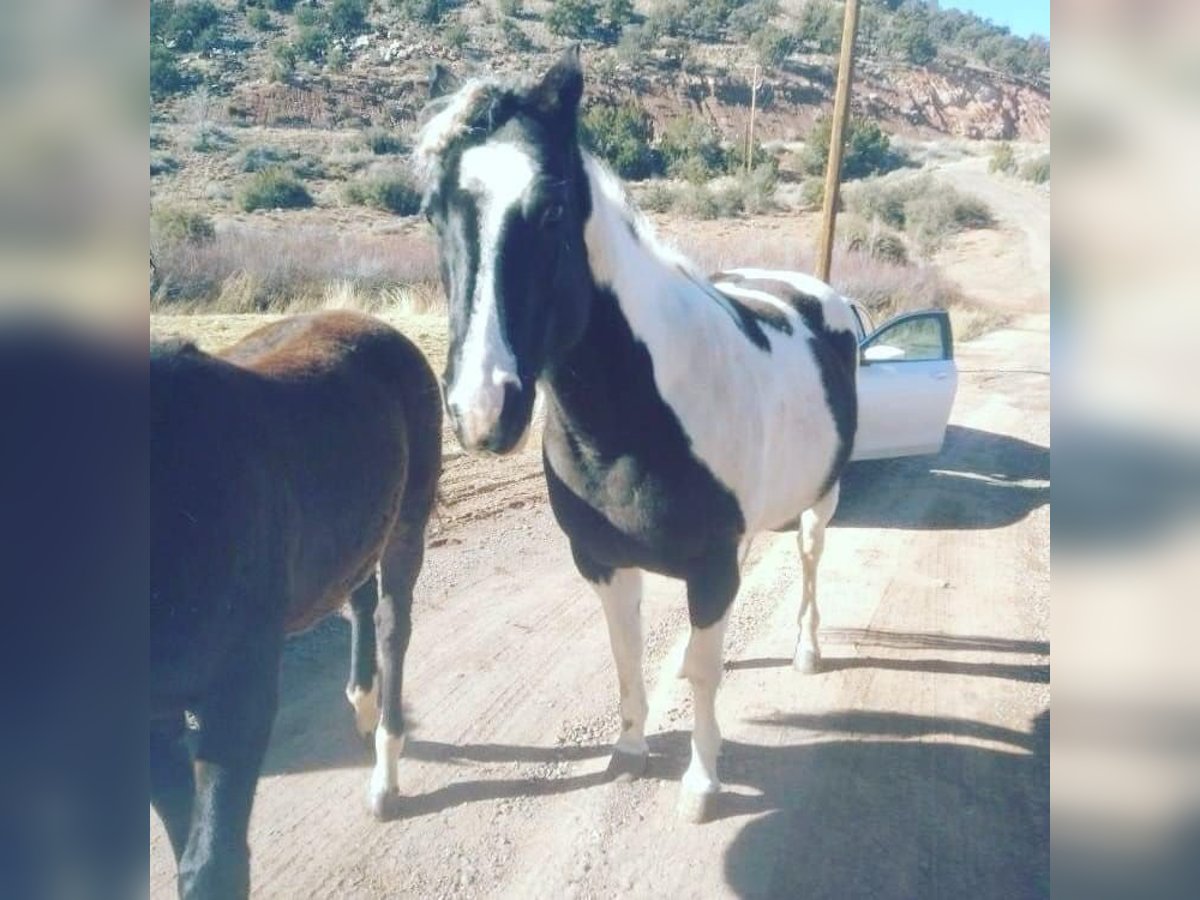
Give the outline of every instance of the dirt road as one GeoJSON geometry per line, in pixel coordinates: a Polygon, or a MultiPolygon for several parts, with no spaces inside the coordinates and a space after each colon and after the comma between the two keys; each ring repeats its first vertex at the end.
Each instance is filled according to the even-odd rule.
{"type": "MultiPolygon", "coordinates": [[[[572,569],[568,547],[547,509],[536,444],[517,459],[483,462],[450,454],[444,490],[448,501],[420,582],[404,690],[414,724],[400,775],[407,815],[383,826],[370,819],[364,801],[371,754],[356,738],[343,695],[349,629],[333,620],[289,643],[283,669],[281,706],[252,821],[253,891],[259,897],[815,897],[1026,897],[1048,895],[1049,519],[1048,317],[1038,314],[960,348],[961,386],[946,447],[938,458],[856,465],[848,478],[823,562],[821,604],[826,673],[801,677],[788,666],[795,635],[798,566],[792,535],[762,537],[749,558],[729,632],[725,682],[717,704],[726,738],[719,770],[727,790],[713,823],[687,826],[673,816],[678,780],[687,762],[690,692],[672,674],[687,622],[680,585],[650,578],[645,606],[652,760],[646,779],[609,784],[603,770],[617,726],[616,682],[599,604],[572,569]]],[[[152,815],[151,896],[173,895],[173,865],[162,830],[152,815]]]]}

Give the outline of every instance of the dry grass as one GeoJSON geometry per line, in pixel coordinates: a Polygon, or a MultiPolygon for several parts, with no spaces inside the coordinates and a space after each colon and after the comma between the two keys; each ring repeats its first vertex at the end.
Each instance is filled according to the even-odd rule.
{"type": "Polygon", "coordinates": [[[159,277],[154,294],[155,308],[161,311],[197,311],[231,313],[295,311],[333,305],[351,305],[346,298],[352,291],[354,307],[370,311],[401,304],[417,312],[436,302],[437,263],[432,241],[419,234],[368,235],[342,232],[328,227],[287,228],[274,231],[231,225],[219,230],[215,238],[205,243],[173,242],[155,249],[159,277]]]}
{"type": "MultiPolygon", "coordinates": [[[[155,250],[160,277],[154,296],[156,311],[221,313],[288,312],[320,308],[353,308],[368,311],[394,310],[410,313],[440,311],[445,305],[438,282],[436,252],[431,238],[421,233],[370,235],[319,227],[266,230],[231,224],[206,243],[176,242],[155,250]]],[[[965,340],[999,326],[1002,316],[967,299],[931,265],[906,265],[839,247],[833,262],[833,286],[864,304],[878,322],[905,311],[932,307],[950,309],[958,339],[965,340]]],[[[676,242],[705,272],[746,265],[813,271],[811,255],[795,242],[763,241],[751,227],[733,234],[691,236],[676,242]]]]}

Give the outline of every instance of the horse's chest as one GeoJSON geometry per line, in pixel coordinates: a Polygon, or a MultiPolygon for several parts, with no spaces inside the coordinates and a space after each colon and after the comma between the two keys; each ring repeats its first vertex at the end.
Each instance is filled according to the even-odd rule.
{"type": "Polygon", "coordinates": [[[736,543],[744,530],[743,517],[734,497],[686,452],[670,458],[659,447],[607,456],[591,453],[564,439],[563,434],[548,424],[545,440],[545,465],[551,503],[558,522],[568,536],[577,555],[609,568],[635,566],[670,575],[684,576],[691,561],[718,546],[736,543]]]}

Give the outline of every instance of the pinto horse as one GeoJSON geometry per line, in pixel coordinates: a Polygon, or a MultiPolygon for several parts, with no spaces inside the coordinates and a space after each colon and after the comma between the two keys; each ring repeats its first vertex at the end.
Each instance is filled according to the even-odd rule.
{"type": "Polygon", "coordinates": [[[643,569],[685,580],[691,631],[681,675],[690,679],[696,704],[691,761],[683,780],[680,810],[685,819],[702,820],[720,788],[716,766],[720,735],[715,710],[727,613],[738,589],[741,561],[754,533],[799,524],[803,585],[795,665],[805,672],[818,668],[816,577],[825,528],[837,505],[839,476],[851,452],[856,426],[857,348],[850,305],[825,284],[801,273],[743,269],[706,279],[683,257],[659,244],[612,174],[578,145],[577,122],[583,82],[577,49],[571,49],[536,83],[474,80],[440,102],[422,130],[414,158],[425,188],[424,209],[437,232],[442,276],[449,304],[450,350],[444,377],[448,412],[463,448],[502,454],[514,449],[529,427],[537,383],[546,400],[543,458],[552,509],[569,540],[577,568],[599,595],[606,617],[620,687],[621,727],[610,770],[637,776],[647,763],[640,607],[643,569]]]}
{"type": "Polygon", "coordinates": [[[247,831],[253,796],[276,708],[280,655],[285,634],[308,626],[348,601],[353,624],[348,692],[361,732],[374,734],[376,758],[367,799],[379,819],[396,814],[396,770],[404,734],[401,706],[402,667],[410,636],[412,592],[422,564],[425,532],[440,475],[442,406],[437,380],[419,349],[397,331],[368,316],[340,312],[299,316],[263,327],[217,356],[205,354],[186,342],[158,345],[151,354],[151,458],[154,532],[151,572],[151,799],[165,826],[179,866],[179,892],[186,897],[240,897],[249,891],[247,831]],[[194,717],[195,735],[187,741],[186,714],[194,717]]]}

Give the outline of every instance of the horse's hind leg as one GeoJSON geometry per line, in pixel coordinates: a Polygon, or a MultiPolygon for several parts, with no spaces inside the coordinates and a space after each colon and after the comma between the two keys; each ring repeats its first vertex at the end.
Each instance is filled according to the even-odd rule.
{"type": "Polygon", "coordinates": [[[411,612],[414,587],[422,565],[424,549],[424,522],[419,527],[402,523],[397,525],[379,566],[382,590],[375,613],[380,715],[375,731],[375,765],[369,787],[369,804],[375,817],[384,821],[399,815],[398,762],[404,746],[404,722],[402,708],[403,666],[411,635],[411,612]]]}
{"type": "Polygon", "coordinates": [[[352,594],[350,599],[351,625],[350,673],[345,695],[355,712],[357,730],[365,737],[371,736],[379,722],[379,717],[375,616],[379,600],[379,566],[352,594]]]}
{"type": "Polygon", "coordinates": [[[821,655],[817,636],[820,620],[817,598],[817,577],[819,564],[824,545],[825,530],[836,509],[839,495],[839,484],[835,482],[831,489],[812,507],[801,514],[798,541],[802,572],[802,595],[798,618],[798,636],[793,665],[797,671],[807,674],[819,672],[821,664],[821,655]]]}

